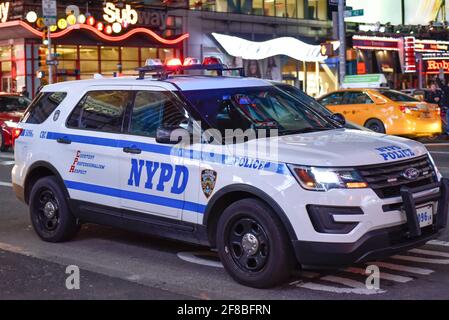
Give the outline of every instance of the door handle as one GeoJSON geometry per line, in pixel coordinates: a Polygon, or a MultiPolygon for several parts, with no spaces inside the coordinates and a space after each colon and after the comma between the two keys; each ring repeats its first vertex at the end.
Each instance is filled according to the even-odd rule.
{"type": "Polygon", "coordinates": [[[138,148],[134,147],[125,147],[124,149],[123,147],[123,152],[133,154],[141,154],[142,152],[142,150],[138,148]]]}
{"type": "Polygon", "coordinates": [[[57,143],[66,144],[71,144],[72,142],[71,140],[66,137],[61,137],[63,138],[59,138],[55,141],[57,141],[57,143]]]}

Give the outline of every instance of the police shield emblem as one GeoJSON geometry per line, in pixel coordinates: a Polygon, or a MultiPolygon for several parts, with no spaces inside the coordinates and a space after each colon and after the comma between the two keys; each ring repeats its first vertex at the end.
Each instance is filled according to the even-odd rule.
{"type": "Polygon", "coordinates": [[[204,195],[208,198],[211,196],[215,187],[217,175],[216,171],[207,169],[206,169],[201,172],[201,184],[204,195]]]}

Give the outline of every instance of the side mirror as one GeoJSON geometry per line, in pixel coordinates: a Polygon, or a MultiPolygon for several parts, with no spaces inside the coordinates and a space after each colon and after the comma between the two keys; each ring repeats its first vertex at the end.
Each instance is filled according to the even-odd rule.
{"type": "Polygon", "coordinates": [[[191,136],[189,132],[185,129],[178,126],[162,126],[157,129],[156,134],[156,141],[157,143],[166,144],[177,144],[183,141],[191,141],[191,136]]]}
{"type": "Polygon", "coordinates": [[[342,125],[343,127],[346,123],[346,120],[344,116],[342,114],[338,113],[335,113],[330,116],[330,119],[342,125]]]}

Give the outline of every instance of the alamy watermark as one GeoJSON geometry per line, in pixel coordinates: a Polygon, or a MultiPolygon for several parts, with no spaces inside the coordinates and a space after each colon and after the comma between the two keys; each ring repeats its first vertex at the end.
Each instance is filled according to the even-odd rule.
{"type": "Polygon", "coordinates": [[[80,270],[78,266],[74,265],[69,265],[68,267],[67,265],[65,272],[68,276],[65,281],[65,285],[68,290],[79,290],[80,288],[80,270]]]}

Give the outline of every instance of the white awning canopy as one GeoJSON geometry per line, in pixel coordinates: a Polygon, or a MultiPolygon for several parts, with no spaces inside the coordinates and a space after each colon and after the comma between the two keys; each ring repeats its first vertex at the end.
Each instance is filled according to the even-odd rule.
{"type": "MultiPolygon", "coordinates": [[[[212,33],[213,36],[229,55],[248,60],[259,60],[278,55],[285,55],[297,60],[307,62],[323,62],[328,57],[321,54],[321,45],[311,45],[292,37],[282,37],[262,42],[255,42],[244,39],[238,37],[215,33],[212,33]]],[[[339,47],[339,42],[337,41],[333,43],[334,45],[334,51],[339,47]]]]}

